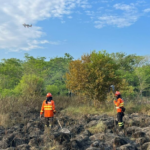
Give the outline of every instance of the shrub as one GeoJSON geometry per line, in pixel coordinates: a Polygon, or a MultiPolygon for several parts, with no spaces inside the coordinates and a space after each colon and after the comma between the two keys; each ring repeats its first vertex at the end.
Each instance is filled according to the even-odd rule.
{"type": "Polygon", "coordinates": [[[24,75],[21,80],[19,84],[15,87],[14,91],[16,95],[20,95],[24,97],[31,97],[29,98],[36,96],[40,96],[44,94],[44,80],[41,78],[35,75],[24,75]]]}
{"type": "Polygon", "coordinates": [[[57,95],[59,91],[59,88],[55,85],[47,85],[46,88],[46,93],[50,93],[49,92],[53,94],[51,95],[57,95]]]}
{"type": "Polygon", "coordinates": [[[2,89],[4,90],[0,90],[0,97],[2,98],[14,96],[14,91],[10,89],[2,89]]]}

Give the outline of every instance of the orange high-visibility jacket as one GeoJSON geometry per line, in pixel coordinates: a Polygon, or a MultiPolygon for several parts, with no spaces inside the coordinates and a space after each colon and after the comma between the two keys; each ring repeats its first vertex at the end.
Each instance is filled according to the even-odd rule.
{"type": "Polygon", "coordinates": [[[124,102],[123,99],[119,98],[118,97],[117,101],[114,101],[114,103],[116,106],[117,112],[122,112],[121,106],[122,108],[124,106],[124,102]]]}
{"type": "Polygon", "coordinates": [[[41,110],[40,113],[41,116],[44,112],[44,117],[53,117],[54,116],[54,112],[56,112],[55,109],[55,105],[53,100],[52,99],[50,103],[49,101],[46,105],[46,100],[44,100],[42,104],[41,110]]]}

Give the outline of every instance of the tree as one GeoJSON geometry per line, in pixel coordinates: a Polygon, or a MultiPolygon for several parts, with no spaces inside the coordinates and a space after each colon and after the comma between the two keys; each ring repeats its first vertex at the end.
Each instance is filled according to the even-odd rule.
{"type": "Polygon", "coordinates": [[[24,98],[28,98],[26,100],[31,98],[35,96],[39,96],[43,95],[45,87],[44,82],[45,81],[41,78],[35,75],[24,75],[20,81],[20,83],[15,87],[14,92],[18,95],[20,95],[24,97],[24,98]]]}
{"type": "Polygon", "coordinates": [[[120,64],[119,73],[120,71],[122,79],[125,79],[128,84],[128,88],[122,93],[127,96],[131,96],[135,95],[135,91],[136,93],[138,89],[137,88],[139,85],[139,80],[135,71],[140,65],[141,67],[141,61],[142,63],[145,58],[144,56],[138,56],[134,54],[128,55],[124,53],[120,52],[122,53],[112,53],[111,56],[117,64],[120,64]],[[130,93],[129,91],[128,89],[130,89],[130,93]]]}
{"type": "Polygon", "coordinates": [[[67,53],[66,52],[64,57],[56,57],[52,59],[50,59],[47,63],[47,70],[45,72],[46,76],[45,77],[45,83],[47,86],[50,85],[54,85],[58,87],[59,88],[59,92],[62,93],[68,92],[67,91],[67,89],[65,84],[65,80],[64,76],[66,72],[68,72],[69,65],[70,61],[74,58],[69,54],[67,53]]]}
{"type": "Polygon", "coordinates": [[[117,64],[120,64],[120,69],[126,72],[133,72],[134,70],[134,68],[138,67],[141,62],[144,58],[144,56],[138,56],[134,54],[128,55],[124,53],[120,52],[120,54],[118,51],[117,53],[113,53],[109,55],[115,60],[117,64]]]}
{"type": "Polygon", "coordinates": [[[43,72],[47,70],[47,67],[45,59],[46,59],[45,57],[41,57],[35,58],[32,56],[27,55],[29,54],[25,54],[25,60],[23,64],[23,68],[24,72],[22,73],[30,75],[28,74],[34,74],[38,76],[43,77],[45,76],[45,72],[43,72]]]}
{"type": "Polygon", "coordinates": [[[118,71],[119,66],[110,56],[106,51],[99,51],[97,54],[94,50],[90,55],[84,55],[78,60],[72,61],[69,66],[69,71],[70,72],[66,73],[66,80],[67,88],[76,93],[79,94],[79,93],[87,96],[92,99],[96,99],[103,102],[105,101],[108,89],[110,86],[110,85],[114,84],[116,87],[116,89],[120,89],[118,88],[121,87],[122,83],[122,80],[118,71]]]}
{"type": "Polygon", "coordinates": [[[53,94],[51,95],[57,95],[59,91],[59,88],[55,85],[47,85],[46,88],[46,93],[50,93],[49,92],[53,94]]]}
{"type": "Polygon", "coordinates": [[[139,67],[135,69],[135,72],[138,78],[139,82],[139,86],[137,87],[139,91],[141,96],[143,96],[143,92],[149,90],[150,86],[150,75],[149,77],[150,71],[150,66],[146,66],[148,65],[140,67],[139,67]]]}
{"type": "Polygon", "coordinates": [[[0,89],[13,89],[19,82],[23,74],[22,61],[18,60],[20,59],[11,58],[9,59],[2,59],[2,62],[0,64],[0,89]]]}

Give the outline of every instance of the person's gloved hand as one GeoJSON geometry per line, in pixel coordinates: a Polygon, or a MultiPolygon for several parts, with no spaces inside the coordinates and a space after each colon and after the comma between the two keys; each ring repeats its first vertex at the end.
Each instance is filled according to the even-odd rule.
{"type": "Polygon", "coordinates": [[[56,114],[56,110],[54,110],[53,113],[56,114]]]}
{"type": "Polygon", "coordinates": [[[116,101],[117,100],[114,100],[114,104],[116,101]]]}

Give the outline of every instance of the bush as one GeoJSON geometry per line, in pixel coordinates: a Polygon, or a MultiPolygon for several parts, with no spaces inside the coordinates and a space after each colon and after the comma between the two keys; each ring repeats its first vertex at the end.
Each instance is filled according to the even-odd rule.
{"type": "Polygon", "coordinates": [[[47,85],[46,88],[46,93],[50,93],[49,92],[53,94],[51,95],[57,95],[59,91],[59,88],[55,85],[47,85]]]}
{"type": "Polygon", "coordinates": [[[24,97],[31,97],[29,98],[36,96],[40,96],[44,94],[44,80],[41,78],[35,75],[24,75],[21,80],[19,84],[15,87],[14,91],[16,95],[20,95],[24,97]]]}
{"type": "Polygon", "coordinates": [[[0,97],[2,98],[14,96],[14,91],[10,89],[2,89],[4,90],[0,90],[0,97]]]}

